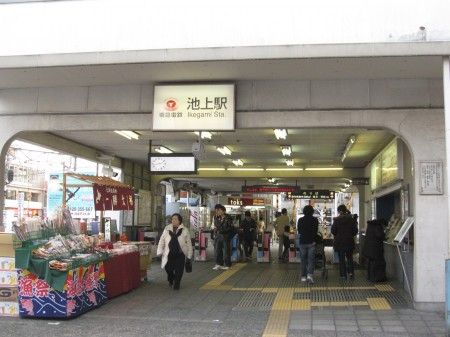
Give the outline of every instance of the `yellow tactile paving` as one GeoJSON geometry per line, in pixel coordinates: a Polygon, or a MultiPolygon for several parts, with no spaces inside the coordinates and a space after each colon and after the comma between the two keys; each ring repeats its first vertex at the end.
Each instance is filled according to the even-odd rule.
{"type": "Polygon", "coordinates": [[[378,291],[385,292],[393,292],[396,290],[389,284],[379,284],[375,285],[375,287],[378,291]]]}
{"type": "Polygon", "coordinates": [[[291,310],[296,311],[307,311],[311,309],[311,300],[307,299],[303,299],[301,300],[293,300],[291,306],[291,310]]]}
{"type": "Polygon", "coordinates": [[[311,292],[311,288],[306,288],[306,287],[304,288],[295,288],[295,293],[307,293],[311,292]]]}
{"type": "Polygon", "coordinates": [[[292,307],[293,298],[294,292],[294,288],[279,288],[276,297],[272,306],[271,312],[262,337],[284,337],[287,335],[292,307]]]}
{"type": "Polygon", "coordinates": [[[390,305],[386,299],[382,297],[378,297],[380,298],[367,298],[367,301],[370,307],[370,309],[375,311],[378,310],[388,310],[392,309],[390,305]]]}
{"type": "Polygon", "coordinates": [[[246,264],[242,263],[237,263],[239,264],[232,265],[234,266],[230,269],[222,273],[204,285],[201,289],[206,290],[210,290],[216,288],[240,270],[245,267],[246,264]]]}
{"type": "Polygon", "coordinates": [[[272,310],[269,316],[268,321],[263,334],[263,337],[285,337],[287,334],[289,325],[290,315],[290,310],[272,310]]]}
{"type": "Polygon", "coordinates": [[[283,310],[281,311],[290,310],[291,308],[291,304],[293,299],[294,289],[295,288],[279,288],[275,299],[272,307],[272,311],[277,310],[283,310]]]}
{"type": "Polygon", "coordinates": [[[264,293],[276,293],[278,292],[278,288],[263,288],[262,291],[264,293]]]}
{"type": "Polygon", "coordinates": [[[369,305],[367,301],[352,301],[348,302],[349,304],[349,306],[367,306],[369,305]]]}

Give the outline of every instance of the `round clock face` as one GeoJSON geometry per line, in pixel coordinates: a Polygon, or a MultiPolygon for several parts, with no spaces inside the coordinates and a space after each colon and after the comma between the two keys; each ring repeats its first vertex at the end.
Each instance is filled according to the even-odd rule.
{"type": "Polygon", "coordinates": [[[163,158],[152,158],[151,161],[152,170],[157,171],[163,171],[166,167],[166,160],[163,158]]]}

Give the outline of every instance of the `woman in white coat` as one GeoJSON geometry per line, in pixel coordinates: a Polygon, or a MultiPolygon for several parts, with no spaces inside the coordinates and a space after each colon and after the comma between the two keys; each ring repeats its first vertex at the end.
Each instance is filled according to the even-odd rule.
{"type": "Polygon", "coordinates": [[[191,259],[193,253],[191,239],[188,228],[184,227],[181,215],[176,213],[171,216],[171,224],[167,225],[162,234],[158,244],[157,255],[162,257],[161,269],[163,268],[167,271],[169,285],[175,290],[180,290],[180,283],[185,267],[186,259],[191,259]]]}

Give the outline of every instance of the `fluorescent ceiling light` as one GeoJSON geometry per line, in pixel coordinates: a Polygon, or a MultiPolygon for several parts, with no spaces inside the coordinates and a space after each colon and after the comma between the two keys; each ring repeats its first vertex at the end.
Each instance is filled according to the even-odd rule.
{"type": "Polygon", "coordinates": [[[244,164],[242,160],[240,159],[236,159],[238,160],[232,160],[232,163],[236,166],[243,166],[244,164]]]}
{"type": "Polygon", "coordinates": [[[304,170],[309,171],[339,171],[344,169],[341,167],[313,167],[311,168],[307,168],[304,170]]]}
{"type": "Polygon", "coordinates": [[[294,166],[294,159],[286,159],[286,165],[289,166],[294,166]]]}
{"type": "Polygon", "coordinates": [[[217,151],[218,151],[223,155],[231,155],[232,152],[231,151],[228,147],[224,146],[220,147],[217,147],[217,151]]]}
{"type": "Polygon", "coordinates": [[[287,138],[287,130],[285,129],[274,129],[274,132],[276,139],[283,139],[283,140],[287,138]]]}
{"type": "Polygon", "coordinates": [[[203,131],[199,132],[195,131],[197,132],[193,132],[197,135],[201,137],[201,139],[210,139],[208,140],[212,139],[212,133],[207,131],[203,131]]]}
{"type": "Polygon", "coordinates": [[[138,140],[140,136],[139,134],[133,131],[125,130],[115,130],[114,132],[128,139],[134,139],[138,140]]]}
{"type": "Polygon", "coordinates": [[[290,145],[285,145],[287,146],[281,146],[281,150],[284,157],[285,156],[289,157],[291,154],[292,150],[290,145]]]}
{"type": "Polygon", "coordinates": [[[168,154],[173,153],[173,151],[163,146],[160,146],[155,148],[155,151],[161,154],[168,154]]]}
{"type": "Polygon", "coordinates": [[[240,168],[230,167],[232,168],[227,168],[228,171],[264,171],[264,169],[262,168],[240,168]]]}
{"type": "Polygon", "coordinates": [[[289,168],[283,167],[285,168],[267,168],[266,171],[303,171],[303,168],[295,168],[291,167],[289,168]]]}
{"type": "Polygon", "coordinates": [[[352,135],[349,139],[347,143],[341,158],[341,162],[345,162],[344,161],[347,157],[349,152],[356,141],[356,136],[354,135],[352,135]]]}
{"type": "Polygon", "coordinates": [[[220,167],[214,168],[212,167],[208,168],[204,167],[206,168],[198,168],[198,171],[225,171],[225,168],[218,168],[220,167]]]}

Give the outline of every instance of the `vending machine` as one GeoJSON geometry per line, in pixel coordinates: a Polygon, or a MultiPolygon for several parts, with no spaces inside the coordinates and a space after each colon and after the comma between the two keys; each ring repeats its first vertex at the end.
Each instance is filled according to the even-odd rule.
{"type": "Polygon", "coordinates": [[[289,237],[290,242],[289,253],[289,263],[300,263],[301,261],[300,249],[299,242],[299,235],[297,234],[290,234],[289,237]]]}
{"type": "Polygon", "coordinates": [[[257,256],[257,262],[262,262],[266,263],[270,262],[270,245],[271,241],[270,237],[271,232],[266,232],[262,233],[259,233],[257,237],[257,249],[258,247],[257,256]]]}

